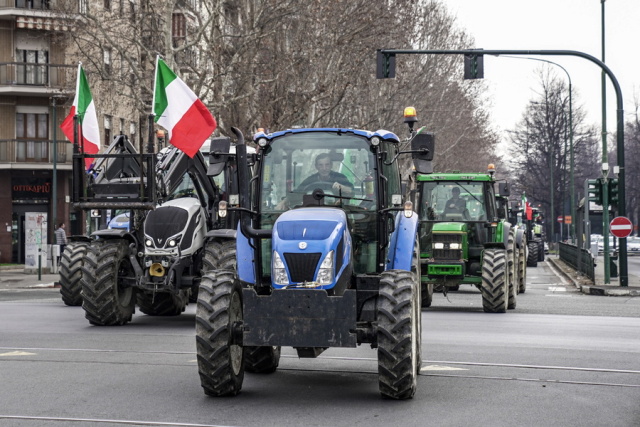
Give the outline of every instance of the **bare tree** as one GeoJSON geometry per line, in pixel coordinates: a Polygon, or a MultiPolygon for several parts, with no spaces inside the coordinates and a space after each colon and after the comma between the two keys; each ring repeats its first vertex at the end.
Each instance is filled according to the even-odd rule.
{"type": "Polygon", "coordinates": [[[536,99],[531,100],[515,130],[510,133],[510,154],[516,191],[526,194],[529,201],[535,205],[540,205],[545,213],[547,234],[550,235],[551,221],[555,221],[556,216],[570,211],[570,187],[569,183],[570,161],[570,132],[573,131],[574,171],[577,201],[581,198],[584,179],[597,177],[598,165],[598,146],[596,129],[585,125],[585,115],[582,107],[576,104],[577,96],[573,93],[572,129],[569,128],[569,95],[566,83],[547,67],[543,67],[540,72],[541,89],[536,99]]]}

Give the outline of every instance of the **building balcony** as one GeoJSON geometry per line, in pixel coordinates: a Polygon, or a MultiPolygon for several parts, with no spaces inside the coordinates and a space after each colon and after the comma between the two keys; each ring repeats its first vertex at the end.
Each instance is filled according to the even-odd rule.
{"type": "Polygon", "coordinates": [[[5,62],[0,64],[0,95],[33,96],[46,96],[73,93],[76,76],[77,66],[71,65],[65,65],[43,64],[19,62],[5,62]]]}
{"type": "MultiPolygon", "coordinates": [[[[53,163],[54,144],[52,140],[24,140],[0,140],[0,170],[5,169],[52,169],[53,163]]],[[[57,154],[56,164],[58,169],[71,170],[72,166],[73,145],[60,133],[61,139],[57,140],[57,154]]]]}
{"type": "Polygon", "coordinates": [[[0,0],[0,20],[15,20],[15,24],[17,28],[22,28],[52,31],[68,31],[72,29],[73,23],[67,19],[72,15],[78,13],[78,3],[74,1],[48,0],[0,0]]]}

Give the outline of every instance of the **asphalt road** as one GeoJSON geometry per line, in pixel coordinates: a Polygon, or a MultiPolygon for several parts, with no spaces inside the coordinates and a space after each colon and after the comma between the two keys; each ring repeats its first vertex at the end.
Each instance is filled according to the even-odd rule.
{"type": "Polygon", "coordinates": [[[552,272],[547,263],[540,263],[538,268],[529,268],[527,293],[519,295],[518,308],[505,314],[483,314],[480,294],[469,286],[447,296],[435,295],[433,307],[423,311],[422,369],[417,396],[405,402],[380,399],[377,387],[376,351],[365,346],[355,349],[330,349],[317,359],[298,359],[292,350],[285,347],[278,372],[268,375],[246,374],[242,392],[235,398],[209,398],[201,390],[195,359],[194,305],[178,318],[135,315],[132,323],[121,327],[95,327],[88,324],[80,307],[65,307],[56,289],[0,291],[0,426],[78,426],[97,427],[125,425],[308,426],[458,426],[462,425],[521,426],[561,425],[566,426],[640,426],[640,298],[586,296],[575,291],[552,272]]]}

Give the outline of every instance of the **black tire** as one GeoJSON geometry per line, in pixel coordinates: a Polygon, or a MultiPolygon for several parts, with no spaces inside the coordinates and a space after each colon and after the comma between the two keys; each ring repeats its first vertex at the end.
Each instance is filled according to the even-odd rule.
{"type": "Polygon", "coordinates": [[[168,292],[156,293],[147,293],[139,292],[137,295],[137,303],[141,312],[148,315],[155,316],[176,316],[184,312],[187,304],[188,297],[185,291],[181,290],[179,294],[167,293],[168,292]]]}
{"type": "Polygon", "coordinates": [[[508,298],[507,309],[515,309],[517,305],[518,282],[517,273],[518,273],[517,266],[518,249],[516,248],[515,241],[515,237],[516,228],[511,228],[508,239],[508,247],[507,251],[508,255],[508,298]]]}
{"type": "Polygon", "coordinates": [[[536,243],[538,243],[538,260],[539,262],[543,262],[545,259],[544,246],[544,242],[541,240],[540,240],[536,243]]]}
{"type": "MultiPolygon", "coordinates": [[[[208,240],[205,245],[204,250],[204,255],[202,261],[201,277],[207,272],[213,270],[222,269],[235,271],[237,270],[236,249],[236,240],[222,239],[224,240],[208,240]]],[[[191,290],[191,294],[188,301],[193,303],[197,302],[198,292],[198,286],[194,285],[191,290]]]]}
{"type": "Polygon", "coordinates": [[[482,282],[481,289],[484,311],[488,313],[505,313],[507,308],[508,300],[508,269],[507,250],[501,249],[485,249],[482,266],[482,282]]]}
{"type": "Polygon", "coordinates": [[[205,394],[212,396],[232,396],[238,394],[241,390],[244,377],[244,347],[233,342],[233,329],[235,322],[242,322],[242,289],[233,271],[223,270],[215,270],[205,274],[201,280],[196,311],[196,343],[199,374],[205,394]]]}
{"type": "Polygon", "coordinates": [[[119,277],[134,277],[135,273],[128,258],[129,248],[126,240],[108,240],[103,242],[95,242],[89,246],[82,271],[82,291],[83,301],[82,306],[85,311],[85,316],[91,324],[101,326],[123,325],[130,321],[135,310],[135,290],[130,287],[121,287],[119,277]]]}
{"type": "Polygon", "coordinates": [[[60,264],[60,278],[59,278],[61,298],[65,305],[70,306],[82,306],[82,300],[81,292],[82,288],[81,280],[82,274],[82,269],[89,244],[89,242],[71,242],[67,244],[61,257],[60,264]]]}
{"type": "Polygon", "coordinates": [[[264,374],[267,373],[272,373],[276,371],[279,364],[281,349],[279,346],[265,346],[261,347],[251,346],[247,346],[244,350],[244,355],[245,371],[247,372],[264,374]]]}
{"type": "Polygon", "coordinates": [[[377,326],[379,391],[383,397],[395,399],[408,399],[414,396],[417,386],[417,377],[420,366],[419,354],[420,340],[419,313],[418,309],[419,303],[417,280],[412,272],[401,270],[390,270],[382,273],[379,288],[379,293],[377,303],[377,326]]]}
{"type": "Polygon", "coordinates": [[[538,259],[538,246],[537,242],[533,241],[532,241],[528,243],[527,265],[527,267],[537,267],[538,259]]]}
{"type": "Polygon", "coordinates": [[[518,260],[518,287],[519,285],[518,293],[525,293],[526,289],[526,245],[526,241],[523,235],[521,244],[519,249],[518,260]]]}

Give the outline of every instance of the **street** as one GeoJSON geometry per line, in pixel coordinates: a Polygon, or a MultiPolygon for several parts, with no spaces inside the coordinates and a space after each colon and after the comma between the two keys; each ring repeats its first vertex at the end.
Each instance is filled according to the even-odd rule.
{"type": "Polygon", "coordinates": [[[433,307],[423,310],[422,370],[415,398],[407,401],[382,400],[378,394],[376,352],[364,346],[354,349],[330,349],[316,359],[298,359],[293,350],[284,347],[279,369],[274,374],[260,375],[246,373],[242,391],[236,398],[210,398],[203,394],[195,361],[194,304],[179,317],[152,317],[137,313],[129,325],[118,327],[96,327],[89,324],[81,307],[67,307],[61,302],[58,289],[8,290],[0,291],[0,426],[113,426],[117,425],[314,426],[400,426],[449,425],[533,426],[546,425],[579,426],[628,426],[640,424],[640,298],[591,296],[580,293],[554,273],[549,262],[541,262],[537,268],[528,268],[527,292],[519,295],[517,308],[505,314],[483,314],[480,293],[474,288],[462,286],[458,292],[434,295],[433,307]]]}

